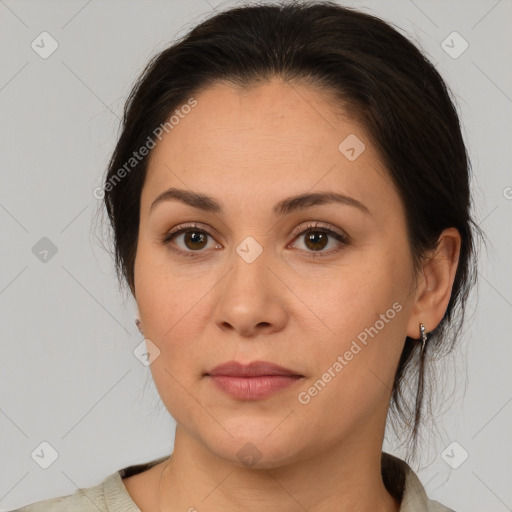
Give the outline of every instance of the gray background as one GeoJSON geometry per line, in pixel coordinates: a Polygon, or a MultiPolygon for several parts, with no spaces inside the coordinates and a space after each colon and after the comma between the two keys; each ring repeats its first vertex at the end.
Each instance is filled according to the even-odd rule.
{"type": "MultiPolygon", "coordinates": [[[[123,103],[133,82],[150,57],[207,16],[213,8],[228,6],[236,2],[194,1],[85,1],[49,2],[0,0],[0,50],[1,168],[0,217],[1,227],[0,308],[2,320],[0,429],[1,439],[0,508],[5,510],[95,484],[121,467],[171,453],[174,427],[157,394],[148,369],[132,353],[141,340],[133,322],[135,307],[131,297],[119,290],[114,277],[112,260],[95,235],[95,214],[99,205],[92,192],[98,187],[116,139],[123,103]],[[59,454],[49,469],[42,469],[30,455],[46,440],[59,454]],[[59,43],[56,51],[44,60],[30,45],[45,30],[59,43]],[[58,250],[54,256],[46,241],[38,242],[46,236],[58,250]]],[[[512,315],[510,222],[512,208],[511,143],[511,32],[512,6],[510,1],[416,1],[345,2],[391,21],[423,47],[453,89],[458,102],[474,170],[475,217],[489,239],[488,249],[481,254],[481,279],[473,298],[474,313],[469,315],[462,346],[443,372],[448,398],[436,431],[427,436],[419,467],[415,467],[430,496],[459,511],[512,511],[511,469],[512,377],[510,372],[512,315]],[[456,30],[470,45],[457,59],[447,54],[441,43],[456,30]],[[468,457],[456,470],[446,463],[446,446],[452,459],[461,461],[466,450],[468,457]]],[[[386,440],[385,449],[400,455],[398,445],[386,440]]],[[[461,50],[461,39],[448,40],[453,52],[461,50]]],[[[45,39],[45,52],[50,48],[50,39],[45,39]]]]}

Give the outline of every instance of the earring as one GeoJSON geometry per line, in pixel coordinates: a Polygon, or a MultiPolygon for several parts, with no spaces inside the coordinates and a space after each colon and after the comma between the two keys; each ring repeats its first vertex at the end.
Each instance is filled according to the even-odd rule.
{"type": "Polygon", "coordinates": [[[427,334],[425,328],[425,326],[421,323],[419,324],[420,332],[420,337],[422,344],[422,353],[425,349],[425,344],[427,340],[427,334]]]}
{"type": "Polygon", "coordinates": [[[137,327],[141,334],[143,334],[143,331],[141,327],[141,320],[138,318],[136,318],[135,321],[135,323],[137,327]]]}

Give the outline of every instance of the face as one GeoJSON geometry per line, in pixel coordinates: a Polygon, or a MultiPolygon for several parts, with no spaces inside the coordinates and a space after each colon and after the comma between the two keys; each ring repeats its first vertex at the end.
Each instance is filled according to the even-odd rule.
{"type": "Polygon", "coordinates": [[[198,103],[165,135],[152,152],[141,197],[140,226],[135,265],[135,295],[146,338],[161,351],[151,366],[154,381],[165,406],[183,431],[219,456],[239,464],[244,450],[257,452],[261,465],[273,468],[332,448],[378,438],[382,433],[394,376],[405,339],[412,304],[411,291],[414,275],[402,203],[363,127],[334,107],[334,100],[317,89],[274,80],[248,89],[220,83],[193,96],[198,103]],[[267,376],[270,372],[260,368],[259,377],[214,376],[214,368],[231,360],[244,364],[262,360],[289,370],[293,376],[267,376]],[[284,201],[292,196],[336,193],[339,201],[284,201]],[[184,201],[168,190],[174,189],[210,197],[210,201],[184,201]]]}

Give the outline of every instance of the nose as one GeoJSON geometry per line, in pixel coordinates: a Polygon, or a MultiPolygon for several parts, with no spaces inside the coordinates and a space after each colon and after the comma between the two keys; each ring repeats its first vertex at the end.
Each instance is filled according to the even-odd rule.
{"type": "Polygon", "coordinates": [[[280,279],[275,275],[279,273],[277,266],[268,251],[263,250],[253,261],[245,257],[244,253],[233,251],[233,264],[222,286],[217,287],[217,302],[214,312],[214,321],[219,328],[224,331],[232,330],[242,337],[253,337],[259,334],[269,334],[283,329],[287,321],[286,296],[286,288],[280,279]]]}

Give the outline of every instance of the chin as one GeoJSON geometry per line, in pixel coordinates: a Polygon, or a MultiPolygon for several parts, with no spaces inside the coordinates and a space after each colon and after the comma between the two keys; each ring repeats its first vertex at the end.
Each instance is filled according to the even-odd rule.
{"type": "Polygon", "coordinates": [[[281,427],[277,427],[282,418],[272,422],[273,427],[269,428],[269,421],[262,422],[258,425],[250,424],[246,420],[244,425],[240,424],[235,431],[234,425],[224,424],[232,436],[225,432],[218,436],[207,436],[202,438],[202,443],[214,454],[232,464],[251,469],[268,469],[286,466],[300,458],[301,452],[301,445],[308,446],[307,440],[298,432],[292,432],[281,427]]]}

